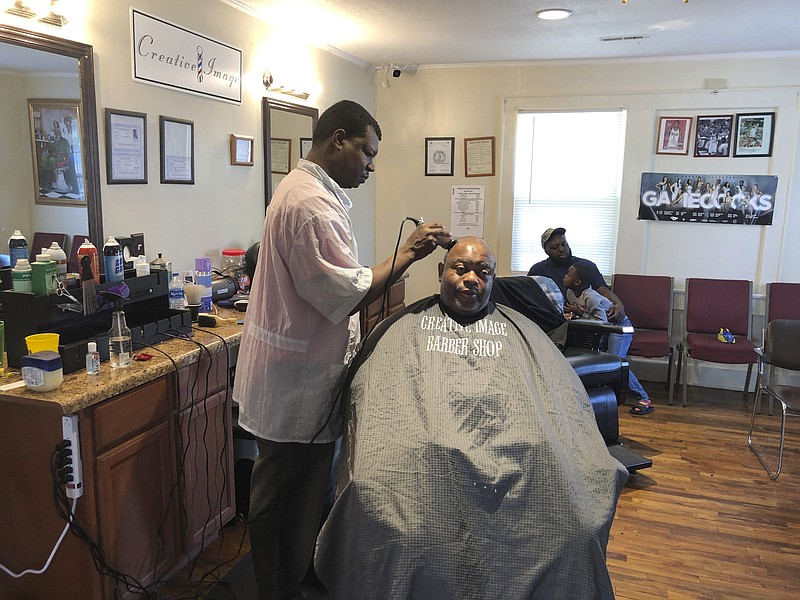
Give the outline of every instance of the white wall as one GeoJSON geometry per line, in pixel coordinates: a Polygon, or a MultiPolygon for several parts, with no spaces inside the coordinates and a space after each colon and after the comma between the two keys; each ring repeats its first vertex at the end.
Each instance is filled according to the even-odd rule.
{"type": "MultiPolygon", "coordinates": [[[[625,107],[628,111],[627,138],[615,272],[673,275],[679,292],[687,276],[753,279],[756,293],[763,293],[767,281],[800,281],[800,239],[792,233],[800,227],[800,211],[792,201],[799,193],[797,144],[800,56],[772,56],[768,57],[630,61],[424,68],[383,85],[383,76],[376,76],[377,117],[385,134],[378,156],[376,242],[378,255],[391,253],[401,218],[414,214],[449,223],[451,185],[486,185],[486,239],[497,251],[500,274],[510,274],[514,121],[515,108],[541,109],[625,107]],[[648,222],[636,220],[641,172],[658,170],[742,174],[775,174],[779,179],[773,225],[752,227],[707,224],[648,222]],[[749,112],[772,109],[778,114],[773,158],[699,159],[654,154],[657,116],[677,111],[681,116],[749,112]],[[496,135],[497,141],[496,177],[464,178],[463,138],[496,135]],[[424,137],[455,136],[455,177],[424,177],[424,137]],[[729,88],[714,95],[703,87],[706,78],[725,79],[729,88]]],[[[437,291],[436,258],[412,267],[407,287],[409,301],[437,291]]],[[[689,381],[736,388],[744,383],[739,368],[703,373],[693,368],[689,381]]],[[[680,332],[682,293],[677,294],[676,342],[680,332]]],[[[556,224],[543,223],[533,236],[556,224]]]]}
{"type": "MultiPolygon", "coordinates": [[[[345,97],[359,102],[369,110],[374,108],[372,73],[368,68],[306,44],[296,35],[286,39],[261,22],[216,0],[194,0],[190,3],[137,0],[135,8],[239,48],[244,52],[243,102],[238,105],[136,82],[132,79],[130,18],[130,3],[104,0],[86,0],[75,3],[77,12],[63,30],[33,25],[12,17],[3,17],[8,23],[91,44],[94,50],[99,132],[104,234],[123,235],[144,231],[148,259],[160,251],[179,269],[192,268],[194,256],[208,255],[218,262],[221,249],[230,246],[247,247],[260,238],[265,206],[261,102],[265,92],[260,78],[268,67],[278,82],[313,92],[304,104],[321,109],[345,97]],[[110,108],[147,113],[148,185],[107,185],[105,173],[105,142],[104,109],[110,108]],[[193,121],[195,138],[195,185],[159,184],[159,114],[193,121]],[[255,165],[251,168],[229,165],[229,135],[233,133],[255,136],[255,165]]],[[[356,220],[359,240],[368,260],[372,249],[373,187],[359,192],[359,201],[368,208],[356,220]]],[[[284,100],[295,101],[287,96],[274,96],[284,100]]]]}

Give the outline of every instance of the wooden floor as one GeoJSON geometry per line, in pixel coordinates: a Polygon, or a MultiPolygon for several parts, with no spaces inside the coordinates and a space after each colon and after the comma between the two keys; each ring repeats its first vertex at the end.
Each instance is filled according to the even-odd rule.
{"type": "MultiPolygon", "coordinates": [[[[744,401],[741,393],[689,387],[688,407],[666,405],[666,392],[659,383],[645,383],[657,410],[647,416],[631,416],[624,407],[620,409],[620,427],[625,445],[653,460],[653,466],[630,479],[620,498],[608,548],[608,565],[618,599],[647,599],[794,600],[800,598],[800,419],[791,422],[787,434],[788,444],[784,458],[784,470],[777,481],[771,481],[747,445],[747,432],[752,406],[752,394],[744,401]]],[[[216,543],[202,554],[192,576],[194,580],[215,567],[218,560],[228,560],[237,551],[244,526],[226,527],[222,550],[216,543]]],[[[200,592],[208,586],[189,586],[187,569],[159,591],[159,595],[183,599],[201,598],[200,592]]],[[[205,578],[208,583],[226,572],[233,563],[205,578]]],[[[777,431],[779,419],[772,416],[769,426],[777,431]]],[[[777,436],[773,436],[772,444],[776,450],[777,436]]],[[[244,553],[249,545],[245,537],[244,553]]]]}

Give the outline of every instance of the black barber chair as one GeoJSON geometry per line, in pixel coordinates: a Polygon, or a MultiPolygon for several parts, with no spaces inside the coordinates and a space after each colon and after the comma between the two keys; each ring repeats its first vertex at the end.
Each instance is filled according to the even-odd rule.
{"type": "Polygon", "coordinates": [[[601,338],[608,333],[623,333],[622,327],[598,321],[584,320],[567,321],[558,311],[533,278],[525,276],[495,278],[491,299],[494,303],[511,307],[535,322],[563,352],[567,360],[579,376],[587,391],[599,429],[612,455],[632,473],[652,465],[652,461],[632,452],[619,441],[619,420],[618,407],[624,404],[627,393],[629,365],[627,360],[598,350],[601,338]]]}

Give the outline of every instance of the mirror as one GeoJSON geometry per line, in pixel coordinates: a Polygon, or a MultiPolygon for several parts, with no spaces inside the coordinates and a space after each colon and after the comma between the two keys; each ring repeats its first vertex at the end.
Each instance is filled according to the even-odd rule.
{"type": "Polygon", "coordinates": [[[0,177],[5,182],[16,182],[13,194],[5,197],[2,223],[4,228],[24,228],[30,246],[36,231],[66,233],[72,243],[75,236],[87,235],[97,247],[102,247],[103,241],[99,167],[97,117],[92,46],[6,25],[0,23],[0,81],[26,82],[13,90],[7,85],[0,85],[0,136],[5,140],[17,140],[6,144],[6,153],[13,151],[13,155],[0,153],[0,177]],[[28,101],[29,97],[79,100],[77,115],[82,160],[78,166],[82,171],[84,202],[55,206],[36,202],[33,156],[28,101]],[[25,225],[16,225],[19,220],[25,225]]]}
{"type": "Polygon", "coordinates": [[[264,97],[262,103],[265,182],[265,207],[269,204],[274,190],[288,171],[295,166],[300,158],[305,156],[304,150],[309,142],[303,142],[303,140],[310,140],[318,118],[318,109],[264,97]],[[273,141],[275,141],[275,155],[273,156],[273,141]]]}

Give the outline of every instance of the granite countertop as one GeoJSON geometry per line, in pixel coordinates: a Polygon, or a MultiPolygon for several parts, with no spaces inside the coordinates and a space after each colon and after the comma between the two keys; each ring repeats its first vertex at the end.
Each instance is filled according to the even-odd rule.
{"type": "MultiPolygon", "coordinates": [[[[90,376],[83,370],[66,375],[62,384],[56,389],[49,392],[35,392],[23,386],[10,390],[0,392],[0,396],[21,401],[49,402],[61,405],[64,414],[72,414],[97,403],[149,382],[174,371],[173,361],[180,368],[199,361],[207,353],[195,344],[184,340],[170,339],[154,346],[171,357],[172,361],[159,351],[152,348],[133,349],[136,354],[142,352],[152,355],[151,359],[144,361],[135,360],[130,367],[113,369],[108,362],[101,363],[100,374],[90,376]]],[[[204,345],[212,355],[224,352],[226,347],[239,347],[242,325],[225,323],[213,328],[194,328],[192,339],[204,345]]],[[[219,317],[243,319],[244,313],[229,309],[219,309],[219,317]]],[[[21,375],[17,374],[0,380],[0,386],[21,381],[21,375]]]]}

